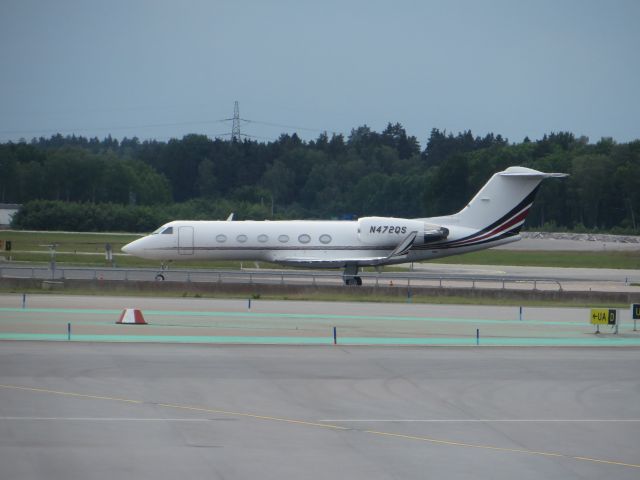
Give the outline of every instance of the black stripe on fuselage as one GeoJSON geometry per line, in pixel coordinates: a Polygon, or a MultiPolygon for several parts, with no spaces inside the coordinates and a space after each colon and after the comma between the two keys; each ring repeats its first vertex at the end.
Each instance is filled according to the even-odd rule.
{"type": "Polygon", "coordinates": [[[518,235],[522,226],[520,226],[510,230],[509,230],[495,237],[479,241],[473,243],[469,243],[462,245],[440,244],[435,244],[429,245],[429,244],[417,246],[413,248],[416,250],[445,250],[470,247],[473,247],[478,245],[482,245],[494,242],[518,235]]]}

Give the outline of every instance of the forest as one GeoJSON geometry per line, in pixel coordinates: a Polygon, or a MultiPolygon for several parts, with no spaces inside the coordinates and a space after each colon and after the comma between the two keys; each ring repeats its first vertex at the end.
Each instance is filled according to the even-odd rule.
{"type": "Polygon", "coordinates": [[[433,128],[422,146],[416,137],[408,135],[400,123],[391,123],[380,133],[364,125],[353,129],[349,136],[320,134],[315,140],[303,141],[295,134],[282,134],[276,141],[226,140],[193,134],[163,142],[126,138],[119,140],[56,135],[0,144],[0,203],[22,203],[22,210],[13,218],[13,229],[147,232],[172,219],[224,219],[233,211],[238,219],[349,219],[367,215],[421,217],[449,214],[461,209],[492,174],[511,165],[571,174],[566,180],[544,182],[527,222],[528,229],[638,233],[637,215],[640,210],[640,140],[620,144],[607,137],[594,143],[568,132],[548,133],[540,139],[514,143],[499,135],[474,136],[470,130],[454,134],[433,128]]]}

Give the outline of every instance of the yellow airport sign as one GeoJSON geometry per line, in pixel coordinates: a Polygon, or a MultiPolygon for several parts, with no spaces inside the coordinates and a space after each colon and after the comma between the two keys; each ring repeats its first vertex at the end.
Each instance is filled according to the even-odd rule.
{"type": "Polygon", "coordinates": [[[594,325],[616,325],[616,309],[591,309],[590,323],[594,325]]]}

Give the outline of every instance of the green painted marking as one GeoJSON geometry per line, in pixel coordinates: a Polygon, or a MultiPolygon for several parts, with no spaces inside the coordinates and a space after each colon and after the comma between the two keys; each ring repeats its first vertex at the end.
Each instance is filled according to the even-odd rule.
{"type": "MultiPolygon", "coordinates": [[[[347,320],[388,321],[427,322],[454,323],[487,324],[547,325],[576,325],[581,323],[566,321],[554,321],[520,320],[516,319],[510,320],[462,318],[430,317],[388,316],[347,315],[327,314],[266,313],[246,312],[198,311],[168,311],[146,310],[142,313],[148,317],[157,316],[202,317],[225,317],[254,318],[298,319],[347,320]]],[[[0,312],[23,313],[53,313],[76,314],[119,315],[123,310],[71,309],[44,309],[0,308],[0,312]]]]}
{"type": "Polygon", "coordinates": [[[25,313],[55,313],[78,314],[102,314],[117,315],[121,314],[123,309],[115,310],[86,309],[77,309],[55,308],[24,308],[26,309],[18,308],[0,308],[0,312],[25,313]]]}
{"type": "MultiPolygon", "coordinates": [[[[333,343],[333,337],[239,336],[174,336],[152,335],[82,335],[72,335],[72,341],[104,342],[184,343],[195,344],[256,344],[267,345],[271,344],[290,345],[329,345],[333,343]]],[[[568,338],[494,338],[480,338],[480,346],[632,346],[640,347],[640,338],[621,338],[605,337],[572,339],[568,338]]],[[[476,346],[475,337],[424,338],[343,337],[338,339],[338,345],[394,345],[417,346],[476,346]]],[[[68,341],[67,334],[0,333],[0,340],[68,341]]]]}

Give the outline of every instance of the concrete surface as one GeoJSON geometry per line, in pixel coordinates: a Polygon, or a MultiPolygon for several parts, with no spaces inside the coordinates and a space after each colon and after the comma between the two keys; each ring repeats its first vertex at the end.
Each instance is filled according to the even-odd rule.
{"type": "Polygon", "coordinates": [[[250,309],[248,299],[225,300],[217,299],[116,297],[60,295],[27,295],[25,305],[22,309],[22,295],[0,295],[0,340],[67,340],[67,327],[71,324],[71,341],[210,343],[332,344],[335,326],[338,344],[447,345],[475,346],[479,339],[480,345],[605,346],[640,346],[640,332],[634,332],[629,309],[619,309],[619,335],[614,335],[611,327],[602,326],[600,335],[594,335],[595,329],[589,322],[590,312],[589,308],[545,308],[523,307],[521,317],[519,307],[439,305],[400,303],[332,302],[310,302],[251,300],[250,309]],[[123,308],[141,308],[148,325],[115,325],[123,308]]]}
{"type": "Polygon", "coordinates": [[[358,479],[490,478],[495,479],[637,479],[640,474],[640,394],[639,385],[640,357],[637,349],[532,348],[447,348],[219,346],[32,342],[0,342],[0,479],[199,479],[257,478],[358,479]]]}

